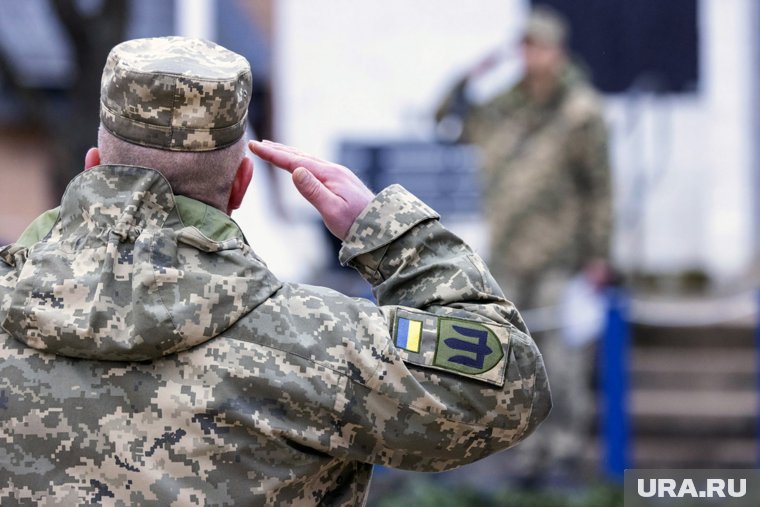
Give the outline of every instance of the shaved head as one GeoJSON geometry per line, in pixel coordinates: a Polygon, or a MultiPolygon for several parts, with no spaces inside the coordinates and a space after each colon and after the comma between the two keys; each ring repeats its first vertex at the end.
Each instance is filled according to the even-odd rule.
{"type": "Polygon", "coordinates": [[[98,135],[98,148],[100,152],[100,163],[105,164],[139,166],[159,170],[170,183],[175,194],[193,198],[226,212],[233,181],[237,170],[244,156],[245,143],[244,138],[225,148],[211,151],[172,151],[146,147],[125,141],[113,135],[101,125],[98,135]]]}

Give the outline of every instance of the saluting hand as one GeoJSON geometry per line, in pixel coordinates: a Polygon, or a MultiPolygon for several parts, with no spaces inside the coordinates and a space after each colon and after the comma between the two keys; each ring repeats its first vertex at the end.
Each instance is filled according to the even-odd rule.
{"type": "Polygon", "coordinates": [[[304,153],[292,147],[269,141],[249,141],[249,149],[264,160],[291,173],[294,185],[303,196],[317,209],[330,232],[340,239],[344,239],[354,221],[374,197],[373,193],[367,188],[355,174],[345,167],[304,153]]]}

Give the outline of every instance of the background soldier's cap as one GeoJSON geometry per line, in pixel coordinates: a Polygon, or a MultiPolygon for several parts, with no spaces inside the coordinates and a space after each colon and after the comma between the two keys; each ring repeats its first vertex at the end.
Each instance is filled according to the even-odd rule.
{"type": "Polygon", "coordinates": [[[549,7],[541,5],[537,5],[531,12],[527,21],[523,35],[523,40],[527,40],[563,46],[567,41],[569,30],[567,22],[563,16],[553,9],[549,7]]]}
{"type": "Polygon", "coordinates": [[[100,117],[105,128],[114,135],[129,142],[154,148],[181,151],[205,151],[219,149],[233,144],[243,136],[251,90],[251,72],[249,62],[243,57],[209,41],[180,37],[162,37],[126,41],[114,47],[108,56],[102,77],[100,117]]]}

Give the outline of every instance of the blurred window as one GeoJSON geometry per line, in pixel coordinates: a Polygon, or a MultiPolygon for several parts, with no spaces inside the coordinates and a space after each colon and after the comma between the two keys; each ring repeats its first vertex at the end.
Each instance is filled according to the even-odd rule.
{"type": "Polygon", "coordinates": [[[571,27],[570,40],[571,49],[589,66],[594,84],[602,91],[608,93],[619,93],[634,88],[663,92],[691,92],[697,89],[699,78],[699,45],[698,4],[697,0],[585,0],[581,2],[569,2],[565,0],[532,0],[532,4],[542,4],[551,6],[566,17],[571,27]]]}

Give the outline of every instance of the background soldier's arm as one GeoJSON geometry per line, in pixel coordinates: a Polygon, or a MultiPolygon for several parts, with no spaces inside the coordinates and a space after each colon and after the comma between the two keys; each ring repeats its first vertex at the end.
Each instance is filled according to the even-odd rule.
{"type": "Polygon", "coordinates": [[[585,260],[608,260],[609,256],[613,217],[612,202],[611,179],[606,126],[601,114],[593,114],[573,131],[567,143],[571,150],[572,162],[584,210],[583,223],[588,224],[582,248],[585,260]]]}

